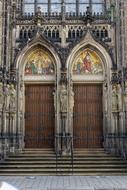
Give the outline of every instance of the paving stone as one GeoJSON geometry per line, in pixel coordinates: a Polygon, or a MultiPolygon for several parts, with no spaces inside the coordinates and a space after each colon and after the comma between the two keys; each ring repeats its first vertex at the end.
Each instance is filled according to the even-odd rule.
{"type": "Polygon", "coordinates": [[[4,182],[8,183],[16,188],[20,190],[127,190],[127,176],[29,176],[31,177],[25,176],[21,177],[15,176],[0,176],[0,182],[4,181],[4,182]]]}

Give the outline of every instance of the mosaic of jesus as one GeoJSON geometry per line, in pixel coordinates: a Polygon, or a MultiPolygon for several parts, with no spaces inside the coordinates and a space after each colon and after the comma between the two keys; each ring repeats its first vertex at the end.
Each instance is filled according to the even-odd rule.
{"type": "Polygon", "coordinates": [[[55,69],[53,61],[51,57],[47,52],[42,50],[43,49],[38,49],[34,51],[28,56],[25,67],[25,75],[45,75],[43,74],[49,75],[53,75],[55,73],[55,69]]]}
{"type": "Polygon", "coordinates": [[[103,71],[102,62],[99,57],[96,53],[96,52],[89,49],[86,49],[80,53],[77,57],[75,62],[73,66],[73,74],[103,74],[103,71]]]}

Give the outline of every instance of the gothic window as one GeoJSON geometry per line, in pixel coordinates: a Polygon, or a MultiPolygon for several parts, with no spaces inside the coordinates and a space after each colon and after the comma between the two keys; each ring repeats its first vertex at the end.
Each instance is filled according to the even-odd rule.
{"type": "Polygon", "coordinates": [[[89,8],[90,6],[90,10],[93,11],[91,12],[96,14],[99,13],[99,14],[104,12],[104,6],[105,0],[79,0],[79,12],[82,12],[80,13],[86,12],[88,6],[89,8]]]}
{"type": "Polygon", "coordinates": [[[90,7],[90,9],[94,14],[101,13],[104,11],[104,4],[105,0],[63,0],[65,1],[61,0],[24,0],[24,4],[23,9],[24,14],[28,14],[29,13],[30,15],[35,13],[38,7],[40,7],[41,11],[44,13],[50,13],[48,12],[55,13],[60,13],[62,9],[62,6],[65,6],[65,11],[70,13],[74,13],[81,14],[86,12],[87,11],[87,7],[90,7]]]}
{"type": "Polygon", "coordinates": [[[76,0],[65,0],[66,10],[66,12],[76,12],[76,0]]]}

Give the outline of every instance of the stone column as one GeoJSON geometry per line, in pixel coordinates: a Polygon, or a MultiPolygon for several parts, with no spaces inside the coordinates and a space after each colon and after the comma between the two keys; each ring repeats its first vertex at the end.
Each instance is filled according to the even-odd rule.
{"type": "Polygon", "coordinates": [[[2,62],[1,63],[1,59],[2,45],[2,0],[0,0],[0,66],[2,62]]]}
{"type": "MultiPolygon", "coordinates": [[[[125,119],[125,126],[124,133],[127,134],[127,80],[125,83],[124,99],[124,105],[125,119]]],[[[124,151],[124,155],[123,155],[127,160],[127,139],[125,138],[123,143],[124,151]]],[[[126,137],[126,136],[125,135],[125,137],[126,137]]]]}
{"type": "Polygon", "coordinates": [[[23,128],[22,130],[23,124],[23,104],[24,104],[23,100],[24,88],[23,84],[20,85],[19,98],[19,113],[18,118],[19,122],[18,127],[18,138],[19,150],[20,152],[23,148],[23,128]]]}
{"type": "Polygon", "coordinates": [[[118,127],[118,95],[117,88],[117,84],[113,84],[112,89],[112,125],[111,140],[111,152],[115,154],[116,152],[116,147],[117,149],[116,144],[117,143],[116,139],[118,127]]]}
{"type": "Polygon", "coordinates": [[[0,135],[1,133],[0,140],[0,159],[3,159],[4,151],[2,135],[3,137],[3,110],[4,100],[3,89],[3,85],[1,81],[0,84],[0,135]]]}
{"type": "Polygon", "coordinates": [[[14,153],[16,149],[17,144],[16,143],[16,130],[17,132],[16,125],[16,91],[13,84],[11,84],[10,87],[10,129],[11,139],[11,143],[10,152],[13,152],[14,153]]]}
{"type": "Polygon", "coordinates": [[[60,105],[61,122],[60,129],[61,143],[60,141],[61,147],[61,154],[65,155],[67,152],[67,141],[66,136],[67,138],[66,134],[67,136],[67,110],[68,112],[67,107],[67,86],[65,84],[61,84],[59,97],[60,105]]]}
{"type": "Polygon", "coordinates": [[[118,100],[118,124],[117,135],[118,133],[117,142],[117,152],[118,154],[122,154],[123,150],[123,140],[122,136],[124,131],[123,128],[123,119],[124,121],[123,114],[123,108],[122,93],[122,88],[120,84],[117,85],[118,100]]]}
{"type": "Polygon", "coordinates": [[[10,148],[10,139],[9,135],[10,121],[10,114],[9,110],[10,98],[10,85],[6,85],[4,88],[5,101],[4,106],[4,132],[6,135],[5,143],[6,145],[6,151],[8,155],[10,148]]]}

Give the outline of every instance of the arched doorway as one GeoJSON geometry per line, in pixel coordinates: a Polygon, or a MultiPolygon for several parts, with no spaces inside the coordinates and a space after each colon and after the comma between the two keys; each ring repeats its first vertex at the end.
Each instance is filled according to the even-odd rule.
{"type": "Polygon", "coordinates": [[[49,50],[49,44],[44,40],[42,36],[39,35],[34,42],[32,41],[26,46],[23,49],[18,56],[16,62],[18,81],[17,92],[18,90],[17,107],[17,131],[21,136],[19,144],[20,144],[20,149],[29,148],[55,148],[55,134],[58,130],[59,122],[59,112],[57,100],[58,93],[56,91],[58,87],[60,75],[60,62],[59,58],[57,54],[51,45],[49,50]]]}
{"type": "Polygon", "coordinates": [[[103,146],[103,111],[102,98],[103,94],[102,92],[103,70],[103,66],[102,61],[96,52],[92,50],[89,48],[84,48],[79,51],[79,52],[75,58],[74,61],[72,68],[72,79],[73,83],[74,99],[73,123],[73,140],[74,148],[99,148],[103,146]]]}
{"type": "Polygon", "coordinates": [[[55,84],[54,85],[55,77],[55,71],[56,73],[54,59],[48,51],[41,47],[39,47],[34,50],[26,57],[24,71],[25,93],[25,144],[25,148],[52,148],[54,145],[55,120],[54,104],[54,100],[53,95],[55,84]]]}

